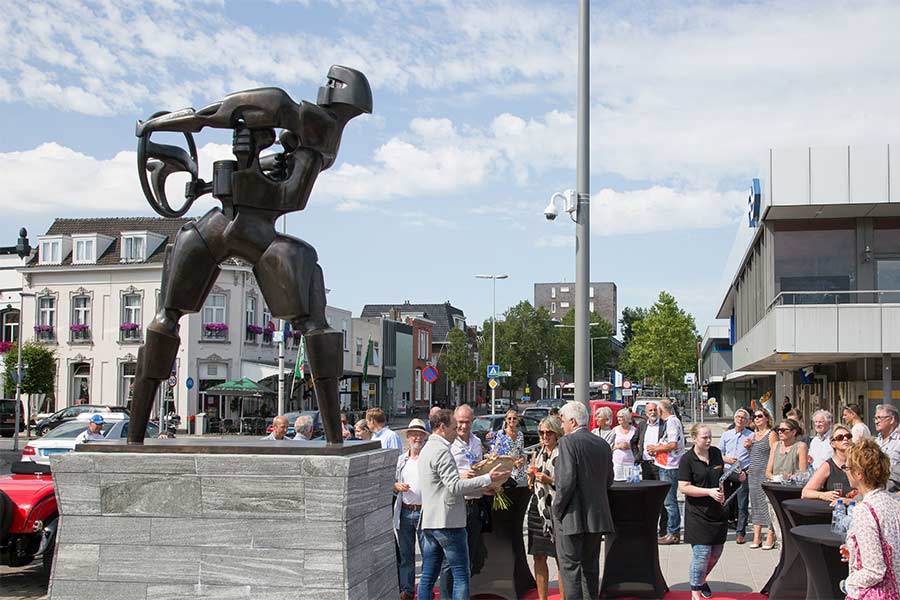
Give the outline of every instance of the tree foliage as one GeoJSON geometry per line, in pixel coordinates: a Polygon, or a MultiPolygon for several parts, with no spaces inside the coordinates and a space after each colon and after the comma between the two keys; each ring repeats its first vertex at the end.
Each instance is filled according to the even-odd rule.
{"type": "Polygon", "coordinates": [[[622,312],[622,316],[619,321],[622,329],[623,343],[627,346],[632,340],[634,336],[634,331],[637,324],[647,316],[648,310],[642,307],[625,307],[622,312]]]}
{"type": "MultiPolygon", "coordinates": [[[[22,353],[24,369],[22,383],[22,392],[28,394],[52,394],[55,385],[56,365],[56,359],[55,352],[43,344],[32,342],[23,343],[22,353]]],[[[16,384],[13,376],[16,370],[18,359],[18,346],[14,345],[5,353],[5,367],[3,375],[3,386],[6,397],[11,397],[15,394],[16,384]]]]}
{"type": "Polygon", "coordinates": [[[455,384],[465,384],[475,379],[476,371],[475,358],[469,347],[468,338],[465,332],[457,328],[452,328],[448,335],[448,347],[439,360],[439,369],[447,375],[448,380],[455,384]]]}
{"type": "MultiPolygon", "coordinates": [[[[609,337],[613,335],[613,327],[598,313],[593,311],[589,315],[590,323],[598,323],[590,327],[590,338],[606,338],[604,339],[594,339],[592,343],[594,372],[592,374],[592,380],[598,380],[603,377],[605,368],[610,359],[612,353],[611,344],[609,337]]],[[[569,310],[560,323],[567,326],[556,328],[556,350],[553,361],[568,373],[574,374],[575,332],[574,328],[575,318],[575,310],[569,310]]]]}
{"type": "Polygon", "coordinates": [[[696,347],[699,337],[693,316],[681,309],[672,295],[665,291],[661,291],[655,304],[647,311],[646,316],[633,324],[633,336],[622,358],[626,372],[636,378],[650,377],[666,390],[673,387],[683,389],[683,373],[696,371],[696,347]]]}
{"type": "MultiPolygon", "coordinates": [[[[523,301],[509,309],[503,315],[503,319],[496,322],[496,362],[502,370],[512,371],[512,377],[499,379],[503,389],[513,391],[526,385],[534,387],[538,378],[546,372],[546,360],[551,360],[555,355],[556,334],[548,312],[543,308],[536,308],[527,301],[523,301]]],[[[491,322],[489,318],[483,325],[483,335],[479,348],[479,356],[480,360],[479,377],[486,377],[484,366],[490,363],[491,356],[492,332],[491,322]]]]}

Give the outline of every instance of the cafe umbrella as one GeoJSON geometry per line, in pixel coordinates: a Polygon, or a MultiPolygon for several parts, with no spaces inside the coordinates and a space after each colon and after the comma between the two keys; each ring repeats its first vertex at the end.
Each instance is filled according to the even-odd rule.
{"type": "Polygon", "coordinates": [[[274,391],[264,386],[260,385],[245,377],[239,379],[225,382],[212,387],[204,391],[205,394],[219,396],[219,417],[222,418],[224,401],[224,397],[236,397],[240,399],[240,416],[241,430],[243,427],[243,422],[244,400],[247,398],[254,398],[258,399],[264,396],[274,396],[274,391]]]}

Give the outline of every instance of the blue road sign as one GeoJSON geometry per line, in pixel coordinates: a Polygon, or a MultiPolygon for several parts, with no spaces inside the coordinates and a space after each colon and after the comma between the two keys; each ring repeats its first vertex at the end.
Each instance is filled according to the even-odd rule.
{"type": "Polygon", "coordinates": [[[429,366],[422,372],[422,376],[425,381],[429,383],[432,383],[437,380],[438,376],[438,372],[436,368],[432,366],[429,366]]]}
{"type": "Polygon", "coordinates": [[[194,381],[192,377],[188,377],[185,382],[185,384],[188,390],[192,389],[194,385],[194,381]]]}
{"type": "Polygon", "coordinates": [[[487,378],[497,378],[500,372],[499,365],[487,365],[487,378]]]}

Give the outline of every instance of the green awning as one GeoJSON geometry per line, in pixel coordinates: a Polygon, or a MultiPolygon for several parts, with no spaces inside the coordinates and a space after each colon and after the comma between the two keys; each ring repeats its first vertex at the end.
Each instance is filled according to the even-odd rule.
{"type": "Polygon", "coordinates": [[[203,393],[214,395],[242,396],[275,395],[271,389],[260,385],[247,378],[241,378],[241,379],[225,382],[205,390],[203,393]]]}

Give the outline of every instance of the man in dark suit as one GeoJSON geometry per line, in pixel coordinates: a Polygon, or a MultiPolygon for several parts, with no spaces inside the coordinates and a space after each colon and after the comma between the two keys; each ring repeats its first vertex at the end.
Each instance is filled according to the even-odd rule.
{"type": "Polygon", "coordinates": [[[556,546],[560,577],[568,600],[581,600],[586,597],[595,600],[599,597],[599,558],[602,534],[614,532],[607,491],[613,482],[612,458],[610,446],[599,437],[590,433],[587,428],[589,421],[587,408],[579,402],[569,402],[559,411],[565,435],[559,443],[559,456],[556,468],[555,481],[557,493],[552,505],[556,537],[556,546]]]}

